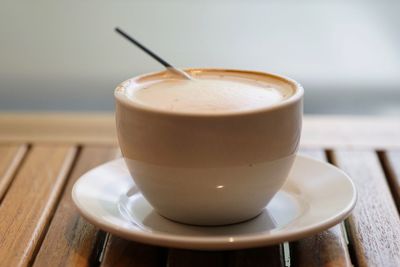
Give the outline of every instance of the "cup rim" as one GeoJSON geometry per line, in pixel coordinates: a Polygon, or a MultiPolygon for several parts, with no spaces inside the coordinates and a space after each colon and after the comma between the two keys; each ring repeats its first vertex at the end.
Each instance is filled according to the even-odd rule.
{"type": "Polygon", "coordinates": [[[129,101],[123,94],[118,91],[125,87],[124,84],[144,78],[150,76],[162,73],[167,71],[160,71],[147,73],[130,78],[118,84],[114,91],[114,97],[117,103],[124,105],[126,107],[158,115],[164,115],[182,117],[227,117],[243,115],[252,115],[276,110],[281,109],[301,100],[304,94],[304,89],[299,83],[292,79],[285,76],[273,73],[249,70],[218,68],[185,68],[184,71],[194,72],[198,71],[238,73],[267,76],[280,80],[289,84],[294,88],[295,92],[288,98],[280,102],[268,106],[245,110],[237,110],[224,112],[212,113],[179,112],[175,111],[158,109],[139,104],[133,101],[129,101]]]}

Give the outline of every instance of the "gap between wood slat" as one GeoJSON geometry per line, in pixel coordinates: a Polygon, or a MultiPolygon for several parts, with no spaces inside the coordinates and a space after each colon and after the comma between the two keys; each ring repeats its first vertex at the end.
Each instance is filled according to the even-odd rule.
{"type": "Polygon", "coordinates": [[[75,146],[75,153],[73,157],[72,161],[67,168],[65,178],[59,193],[55,198],[54,205],[54,207],[50,210],[47,224],[44,227],[41,235],[39,239],[38,240],[29,262],[29,266],[32,266],[40,249],[44,239],[47,233],[58,205],[63,194],[65,190],[67,182],[76,164],[79,157],[81,151],[81,147],[77,146],[76,148],[75,146]]]}
{"type": "MultiPolygon", "coordinates": [[[[343,230],[344,237],[347,244],[347,247],[349,255],[351,262],[355,267],[359,266],[353,242],[350,237],[350,231],[351,231],[350,227],[348,223],[348,218],[343,221],[343,222],[341,226],[343,230]]],[[[327,150],[326,151],[326,157],[328,162],[340,168],[337,163],[335,157],[333,150],[329,149],[327,150]]]]}
{"type": "Polygon", "coordinates": [[[280,253],[282,256],[282,263],[281,265],[285,267],[291,267],[292,265],[291,247],[289,242],[284,242],[284,243],[280,245],[280,253]]]}
{"type": "Polygon", "coordinates": [[[388,152],[381,151],[377,152],[386,177],[393,197],[395,201],[399,215],[400,213],[400,150],[396,151],[386,151],[388,152]]]}
{"type": "Polygon", "coordinates": [[[89,264],[91,267],[95,267],[100,266],[100,265],[104,258],[107,244],[111,236],[111,234],[102,230],[99,230],[96,235],[94,245],[91,253],[89,257],[89,264]]]}
{"type": "MultiPolygon", "coordinates": [[[[347,217],[341,224],[341,226],[343,237],[348,247],[348,250],[350,254],[350,259],[352,257],[350,247],[351,246],[349,238],[348,231],[346,227],[346,225],[347,217]]],[[[333,151],[329,149],[328,148],[325,152],[326,161],[331,164],[337,166],[335,162],[333,151]]],[[[353,264],[354,266],[354,263],[353,264]]]]}
{"type": "MultiPolygon", "coordinates": [[[[1,174],[0,181],[0,205],[7,192],[11,185],[14,178],[18,172],[19,167],[22,165],[25,158],[29,151],[30,146],[25,144],[24,144],[17,147],[12,145],[11,147],[15,147],[15,152],[13,153],[12,158],[3,158],[0,163],[0,165],[4,163],[4,166],[0,166],[0,176],[1,174]]],[[[7,153],[1,150],[9,149],[10,146],[5,146],[0,148],[0,153],[7,153]]],[[[0,157],[7,157],[3,155],[5,154],[1,154],[0,157]]]]}

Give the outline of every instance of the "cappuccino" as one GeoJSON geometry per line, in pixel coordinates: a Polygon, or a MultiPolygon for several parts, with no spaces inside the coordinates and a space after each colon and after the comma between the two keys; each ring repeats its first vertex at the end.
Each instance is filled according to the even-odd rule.
{"type": "Polygon", "coordinates": [[[123,82],[115,89],[116,109],[116,125],[119,143],[126,164],[137,187],[154,209],[164,217],[180,222],[199,225],[219,225],[235,223],[250,219],[261,213],[267,204],[284,183],[294,161],[300,137],[303,91],[302,87],[292,80],[272,74],[249,71],[208,69],[189,69],[188,74],[193,78],[189,80],[179,79],[168,71],[143,75],[123,82]]]}
{"type": "Polygon", "coordinates": [[[293,93],[292,88],[286,84],[284,85],[268,77],[264,78],[260,77],[255,78],[251,74],[247,76],[243,74],[237,75],[220,73],[217,75],[210,75],[206,73],[191,73],[193,80],[178,79],[173,77],[166,78],[161,75],[155,75],[142,81],[125,85],[121,93],[130,101],[134,102],[139,105],[153,109],[180,113],[201,114],[208,114],[213,113],[217,114],[251,110],[263,108],[275,105],[289,98],[293,93]]]}

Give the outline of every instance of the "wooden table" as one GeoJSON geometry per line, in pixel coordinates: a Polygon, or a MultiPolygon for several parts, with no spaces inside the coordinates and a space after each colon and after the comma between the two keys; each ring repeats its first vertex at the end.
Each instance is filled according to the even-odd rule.
{"type": "Polygon", "coordinates": [[[301,152],[332,163],[346,171],[353,178],[359,193],[358,203],[352,214],[345,222],[317,235],[293,242],[272,246],[245,250],[216,252],[184,250],[153,246],[127,241],[102,231],[85,221],[78,213],[71,200],[71,187],[81,174],[93,167],[120,155],[116,141],[112,114],[49,114],[4,114],[0,115],[0,267],[29,266],[207,266],[352,266],[400,267],[400,222],[399,218],[400,196],[400,118],[344,117],[305,117],[301,152]]]}

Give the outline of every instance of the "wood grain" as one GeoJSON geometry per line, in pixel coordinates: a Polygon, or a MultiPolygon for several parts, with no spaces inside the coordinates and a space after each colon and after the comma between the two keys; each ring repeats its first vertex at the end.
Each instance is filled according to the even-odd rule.
{"type": "Polygon", "coordinates": [[[26,159],[21,167],[0,207],[0,254],[1,266],[27,266],[34,254],[36,248],[42,239],[47,225],[56,206],[59,194],[63,188],[64,183],[74,158],[76,149],[70,146],[55,146],[37,145],[32,148],[26,159]]]}
{"type": "Polygon", "coordinates": [[[400,211],[400,150],[391,150],[393,151],[388,151],[384,153],[381,153],[381,157],[385,168],[386,170],[388,180],[393,194],[392,194],[395,200],[395,202],[399,211],[400,211]]]}
{"type": "MultiPolygon", "coordinates": [[[[316,235],[309,237],[290,243],[292,257],[291,258],[294,266],[305,267],[333,267],[352,266],[344,234],[343,227],[339,224],[316,235]]],[[[309,156],[322,161],[327,161],[324,151],[321,149],[300,149],[300,154],[309,156]]]]}
{"type": "MultiPolygon", "coordinates": [[[[0,143],[13,143],[36,142],[84,144],[111,144],[115,145],[117,142],[114,115],[110,113],[61,113],[57,114],[39,113],[34,114],[30,113],[0,113],[0,123],[1,127],[0,136],[0,143]]],[[[364,148],[387,149],[400,148],[400,127],[399,118],[378,117],[344,116],[311,116],[309,115],[304,117],[303,129],[301,141],[301,145],[316,148],[346,148],[350,147],[357,148],[364,148]]]]}
{"type": "Polygon", "coordinates": [[[102,146],[90,146],[88,147],[83,147],[81,152],[78,157],[76,163],[54,215],[54,217],[50,225],[46,236],[38,253],[33,266],[41,267],[44,266],[90,266],[90,263],[97,261],[95,253],[96,245],[101,246],[104,238],[105,233],[99,232],[98,228],[87,222],[79,215],[77,210],[72,201],[71,194],[72,187],[76,180],[84,173],[90,169],[106,161],[114,158],[117,153],[116,147],[102,146]]]}
{"type": "Polygon", "coordinates": [[[374,151],[366,150],[349,150],[334,151],[334,162],[341,168],[352,178],[356,185],[358,192],[358,202],[352,214],[348,220],[349,241],[353,244],[354,253],[356,257],[358,266],[375,266],[396,267],[400,266],[400,222],[399,215],[397,211],[377,155],[374,151]]]}
{"type": "Polygon", "coordinates": [[[352,266],[346,242],[343,236],[343,231],[340,224],[318,234],[298,241],[291,244],[292,254],[292,261],[294,266],[305,267],[321,266],[330,267],[352,266]]]}
{"type": "Polygon", "coordinates": [[[167,249],[157,247],[125,240],[115,236],[111,236],[106,248],[104,255],[104,258],[100,266],[103,267],[151,267],[166,266],[166,255],[167,249]]]}
{"type": "Polygon", "coordinates": [[[5,193],[9,187],[10,184],[27,150],[27,145],[4,145],[0,147],[0,203],[3,198],[5,193]]]}

